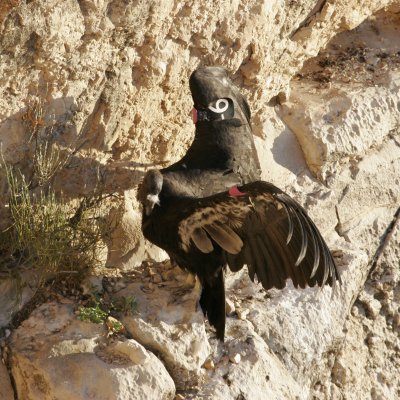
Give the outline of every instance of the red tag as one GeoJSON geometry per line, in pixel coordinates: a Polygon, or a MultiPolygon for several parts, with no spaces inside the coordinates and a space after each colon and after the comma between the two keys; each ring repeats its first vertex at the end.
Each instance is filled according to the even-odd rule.
{"type": "Polygon", "coordinates": [[[196,124],[198,120],[198,117],[197,110],[198,109],[194,108],[192,110],[192,119],[194,124],[196,124]]]}
{"type": "Polygon", "coordinates": [[[237,186],[232,186],[228,191],[228,192],[231,197],[235,197],[244,196],[248,194],[246,193],[244,193],[239,190],[237,186]]]}

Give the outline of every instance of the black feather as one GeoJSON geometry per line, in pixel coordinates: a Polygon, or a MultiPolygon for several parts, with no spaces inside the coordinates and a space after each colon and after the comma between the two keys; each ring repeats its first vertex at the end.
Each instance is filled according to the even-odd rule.
{"type": "Polygon", "coordinates": [[[143,206],[142,229],[144,236],[153,243],[165,250],[179,265],[197,275],[202,285],[200,304],[211,325],[215,327],[218,339],[223,340],[225,329],[225,296],[223,268],[227,265],[234,272],[247,265],[250,278],[253,282],[256,276],[265,289],[284,287],[288,279],[292,280],[295,287],[333,285],[340,279],[333,259],[326,244],[317,228],[303,208],[287,195],[271,184],[260,180],[260,169],[250,125],[250,110],[247,102],[230,80],[225,70],[215,67],[207,67],[195,71],[190,78],[190,86],[195,107],[201,115],[196,124],[194,140],[183,159],[164,169],[148,171],[138,191],[138,198],[143,206]],[[239,187],[231,193],[228,189],[234,185],[239,187]]]}

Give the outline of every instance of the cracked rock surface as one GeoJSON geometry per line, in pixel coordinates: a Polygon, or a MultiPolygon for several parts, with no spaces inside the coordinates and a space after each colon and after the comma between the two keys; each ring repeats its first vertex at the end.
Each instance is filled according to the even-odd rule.
{"type": "Polygon", "coordinates": [[[82,399],[86,398],[105,399],[121,399],[148,398],[173,399],[175,391],[174,383],[161,361],[154,355],[133,339],[107,341],[105,328],[101,325],[79,321],[74,314],[72,305],[51,303],[46,303],[36,309],[26,321],[13,333],[10,344],[12,351],[11,359],[12,373],[17,389],[18,399],[82,399]]]}

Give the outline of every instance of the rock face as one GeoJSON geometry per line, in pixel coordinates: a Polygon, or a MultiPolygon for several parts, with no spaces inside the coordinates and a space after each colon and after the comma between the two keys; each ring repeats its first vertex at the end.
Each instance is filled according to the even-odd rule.
{"type": "Polygon", "coordinates": [[[142,268],[145,272],[131,277],[125,288],[116,292],[118,296],[134,296],[138,304],[138,311],[131,316],[126,316],[123,320],[126,329],[131,336],[146,347],[160,355],[179,389],[193,388],[202,378],[205,372],[201,368],[209,355],[211,351],[204,325],[204,318],[198,305],[198,299],[200,295],[200,286],[193,275],[185,273],[177,266],[171,266],[169,262],[142,268]]]}
{"type": "Polygon", "coordinates": [[[341,398],[343,393],[348,399],[368,398],[377,399],[396,399],[399,395],[400,383],[397,371],[400,365],[399,310],[399,290],[400,286],[399,263],[400,233],[398,229],[392,238],[392,243],[382,254],[376,268],[366,282],[361,292],[353,306],[343,328],[344,340],[332,363],[331,375],[322,379],[314,387],[313,395],[317,398],[341,398]]]}
{"type": "MultiPolygon", "coordinates": [[[[11,371],[13,386],[7,380],[7,368],[0,367],[0,397],[8,399],[14,386],[19,399],[166,399],[174,397],[188,399],[396,399],[400,397],[399,287],[400,241],[398,222],[393,224],[391,238],[385,233],[400,204],[400,4],[399,0],[272,1],[250,0],[217,3],[181,1],[138,2],[118,0],[82,1],[6,0],[0,6],[0,141],[4,159],[24,171],[29,171],[33,145],[30,106],[40,98],[44,108],[35,129],[69,154],[67,167],[54,177],[53,187],[73,200],[96,190],[100,181],[106,191],[121,195],[107,207],[107,223],[111,227],[107,266],[124,270],[108,293],[137,297],[137,313],[124,317],[125,335],[108,338],[105,327],[77,320],[73,300],[44,303],[2,343],[2,358],[11,371]],[[187,77],[197,66],[215,64],[225,66],[250,102],[263,177],[293,195],[309,212],[334,252],[344,285],[338,292],[293,289],[290,284],[283,290],[266,292],[250,282],[245,271],[227,276],[227,294],[230,304],[225,345],[218,344],[197,305],[199,286],[190,275],[167,263],[142,263],[143,259],[162,260],[166,255],[143,241],[140,232],[140,211],[135,198],[136,187],[146,169],[172,163],[184,154],[194,132],[189,115],[192,107],[187,77]],[[387,236],[385,248],[376,249],[387,236]],[[369,273],[374,258],[376,269],[369,273]]],[[[0,273],[1,326],[7,326],[14,303],[15,283],[0,273]]],[[[0,171],[0,201],[3,209],[6,199],[4,173],[0,171]]]]}
{"type": "Polygon", "coordinates": [[[164,366],[156,356],[132,339],[108,342],[104,326],[78,320],[74,314],[72,305],[48,303],[41,306],[13,333],[11,343],[12,352],[11,361],[18,398],[25,399],[83,399],[87,398],[104,399],[137,399],[142,398],[173,399],[175,391],[175,385],[164,366]]]}
{"type": "Polygon", "coordinates": [[[1,382],[0,391],[0,395],[2,399],[11,400],[14,398],[14,394],[9,375],[8,374],[7,367],[2,363],[0,363],[0,384],[1,382]]]}

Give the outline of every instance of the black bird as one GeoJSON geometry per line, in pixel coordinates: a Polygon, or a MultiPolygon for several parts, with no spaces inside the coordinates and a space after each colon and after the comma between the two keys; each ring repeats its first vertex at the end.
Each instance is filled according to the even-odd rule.
{"type": "Polygon", "coordinates": [[[171,194],[176,195],[202,197],[220,192],[236,184],[241,184],[261,179],[261,172],[250,123],[250,108],[245,98],[233,84],[224,68],[217,67],[207,67],[198,69],[192,73],[189,82],[194,104],[193,113],[193,119],[195,123],[195,135],[194,140],[184,157],[174,164],[162,170],[164,181],[164,192],[171,189],[171,194]]]}
{"type": "Polygon", "coordinates": [[[225,330],[225,305],[224,270],[227,264],[232,271],[238,271],[246,264],[252,281],[256,276],[265,289],[284,287],[288,278],[292,280],[295,287],[334,285],[340,278],[330,251],[317,228],[301,206],[274,185],[259,180],[259,166],[249,122],[250,116],[249,106],[244,98],[234,86],[222,68],[210,67],[195,71],[190,78],[190,86],[195,106],[194,119],[196,126],[195,139],[185,156],[178,162],[165,169],[147,171],[138,191],[138,198],[143,206],[142,229],[144,236],[150,241],[165,250],[179,266],[197,275],[202,285],[200,304],[211,325],[215,327],[218,338],[223,341],[225,330]]]}

